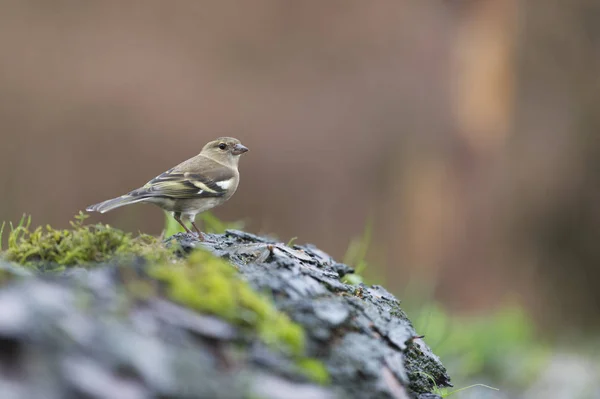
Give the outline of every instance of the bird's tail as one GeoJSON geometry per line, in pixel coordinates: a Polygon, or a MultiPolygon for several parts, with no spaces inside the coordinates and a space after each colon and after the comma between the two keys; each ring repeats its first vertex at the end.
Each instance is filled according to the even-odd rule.
{"type": "Polygon", "coordinates": [[[131,204],[145,200],[146,198],[135,197],[130,195],[124,195],[119,197],[107,200],[98,204],[92,205],[86,208],[87,211],[93,211],[103,213],[107,212],[119,207],[131,204]]]}

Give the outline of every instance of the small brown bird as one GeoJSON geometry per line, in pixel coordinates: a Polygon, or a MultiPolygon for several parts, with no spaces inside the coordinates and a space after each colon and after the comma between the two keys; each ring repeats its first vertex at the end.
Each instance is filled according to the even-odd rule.
{"type": "Polygon", "coordinates": [[[86,211],[95,211],[104,213],[122,206],[137,203],[152,203],[171,213],[176,221],[182,225],[187,232],[192,233],[181,218],[189,220],[201,239],[202,235],[195,223],[196,215],[224,203],[235,193],[239,183],[239,177],[238,166],[240,155],[249,150],[237,139],[229,137],[222,137],[206,144],[198,155],[183,162],[151,180],[145,185],[122,196],[105,201],[88,207],[86,211]]]}

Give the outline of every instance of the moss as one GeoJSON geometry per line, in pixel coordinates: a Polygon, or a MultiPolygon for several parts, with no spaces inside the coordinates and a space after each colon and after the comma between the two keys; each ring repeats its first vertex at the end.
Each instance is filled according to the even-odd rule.
{"type": "Polygon", "coordinates": [[[224,260],[216,257],[209,252],[202,250],[196,250],[184,261],[173,264],[157,264],[149,269],[149,275],[165,284],[166,295],[172,300],[203,313],[214,314],[251,333],[256,333],[260,340],[273,349],[290,355],[294,360],[300,374],[317,383],[324,384],[329,383],[329,375],[324,365],[319,361],[305,356],[305,333],[302,327],[290,320],[286,314],[277,310],[267,297],[254,291],[247,282],[240,279],[235,268],[224,260]]]}
{"type": "Polygon", "coordinates": [[[160,264],[153,267],[149,270],[150,275],[166,284],[167,296],[171,299],[198,311],[217,315],[230,322],[241,327],[256,331],[261,340],[271,347],[295,356],[301,356],[304,352],[305,337],[302,327],[292,322],[286,314],[278,311],[267,298],[257,293],[244,281],[238,278],[236,270],[227,262],[203,250],[196,250],[186,261],[175,264],[160,264]]]}
{"type": "Polygon", "coordinates": [[[326,385],[330,383],[330,377],[328,372],[323,363],[317,360],[309,358],[303,358],[298,360],[296,364],[299,368],[301,373],[311,380],[322,385],[326,385]]]}
{"type": "Polygon", "coordinates": [[[165,261],[172,256],[172,251],[167,249],[157,238],[147,235],[141,235],[135,238],[130,234],[103,224],[91,225],[84,225],[84,221],[88,216],[80,212],[75,221],[71,223],[72,229],[59,230],[48,226],[30,230],[31,218],[23,218],[17,227],[12,226],[8,236],[8,246],[3,255],[5,259],[27,266],[31,266],[52,264],[62,266],[72,266],[106,261],[116,256],[129,256],[133,255],[142,256],[151,261],[165,261]]]}

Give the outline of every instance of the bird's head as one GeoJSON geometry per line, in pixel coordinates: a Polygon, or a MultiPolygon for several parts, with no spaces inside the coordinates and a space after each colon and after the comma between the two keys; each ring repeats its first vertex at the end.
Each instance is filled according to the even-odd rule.
{"type": "Polygon", "coordinates": [[[222,163],[234,166],[238,165],[240,155],[248,151],[248,148],[241,144],[241,142],[237,139],[229,137],[221,137],[206,144],[202,149],[201,154],[222,163]]]}

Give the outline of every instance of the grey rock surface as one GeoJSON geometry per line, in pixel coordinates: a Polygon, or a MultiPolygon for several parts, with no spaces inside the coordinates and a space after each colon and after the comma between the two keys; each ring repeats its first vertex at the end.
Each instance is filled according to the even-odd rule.
{"type": "Polygon", "coordinates": [[[432,377],[438,386],[449,386],[449,378],[440,361],[417,335],[395,297],[380,286],[352,286],[342,282],[342,277],[353,270],[312,246],[286,246],[269,239],[238,231],[229,231],[222,235],[207,235],[205,243],[190,234],[179,234],[167,240],[170,245],[180,245],[183,254],[201,246],[228,260],[255,289],[270,294],[277,308],[304,327],[307,334],[307,355],[320,360],[326,365],[332,380],[329,386],[316,385],[301,374],[288,358],[267,348],[257,340],[247,337],[234,326],[214,316],[197,313],[164,298],[156,297],[133,301],[124,294],[124,275],[144,274],[144,263],[99,265],[93,269],[73,268],[61,274],[35,276],[0,262],[0,269],[18,276],[0,288],[0,397],[9,399],[128,398],[272,398],[277,399],[310,398],[426,398],[433,388],[432,377]]]}

